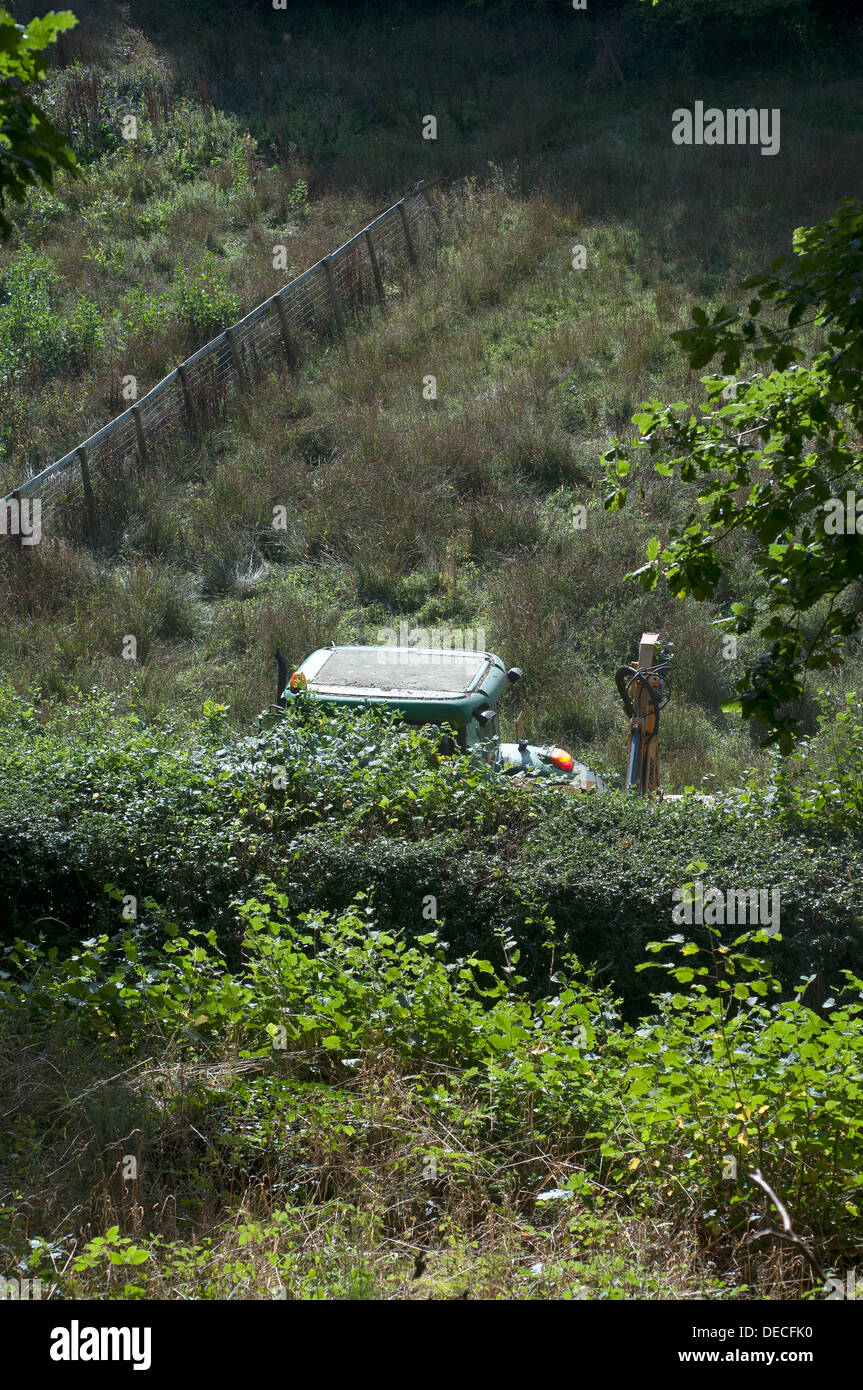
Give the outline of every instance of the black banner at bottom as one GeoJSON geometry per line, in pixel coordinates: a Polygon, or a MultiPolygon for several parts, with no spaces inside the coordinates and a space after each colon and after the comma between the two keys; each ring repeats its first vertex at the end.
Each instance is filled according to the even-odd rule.
{"type": "Polygon", "coordinates": [[[596,1374],[665,1374],[672,1368],[758,1366],[764,1374],[795,1368],[821,1377],[852,1365],[863,1322],[854,1300],[834,1298],[815,1302],[547,1301],[481,1304],[470,1300],[413,1300],[407,1305],[360,1302],[133,1302],[3,1301],[0,1311],[6,1361],[13,1346],[27,1368],[50,1382],[99,1378],[103,1371],[160,1376],[166,1373],[188,1375],[289,1376],[297,1361],[320,1357],[326,1375],[400,1367],[402,1373],[452,1376],[456,1345],[460,1379],[474,1368],[486,1378],[497,1357],[511,1358],[515,1350],[546,1363],[551,1335],[560,1354],[596,1374]]]}

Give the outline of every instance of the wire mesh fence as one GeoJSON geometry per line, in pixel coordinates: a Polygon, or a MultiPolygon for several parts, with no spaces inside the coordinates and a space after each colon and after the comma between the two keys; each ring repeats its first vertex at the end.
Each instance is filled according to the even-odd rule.
{"type": "Polygon", "coordinates": [[[19,485],[2,503],[9,533],[19,530],[14,521],[38,500],[42,534],[63,532],[98,544],[114,526],[122,509],[122,496],[156,458],[199,436],[205,428],[223,419],[237,393],[249,394],[260,380],[283,363],[295,370],[322,342],[344,336],[350,325],[372,306],[385,303],[442,233],[440,217],[427,184],[421,183],[345,243],[190,356],[133,405],[63,457],[19,485]]]}

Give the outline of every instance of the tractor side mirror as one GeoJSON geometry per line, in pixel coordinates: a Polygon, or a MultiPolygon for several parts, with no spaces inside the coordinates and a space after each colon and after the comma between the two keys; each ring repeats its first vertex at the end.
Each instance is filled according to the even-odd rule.
{"type": "Polygon", "coordinates": [[[507,678],[510,683],[515,683],[521,680],[523,676],[522,668],[512,667],[507,672],[507,678]]]}

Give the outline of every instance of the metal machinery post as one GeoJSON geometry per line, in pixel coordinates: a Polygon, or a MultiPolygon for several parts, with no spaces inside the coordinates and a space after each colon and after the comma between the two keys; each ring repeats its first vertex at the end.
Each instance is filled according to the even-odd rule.
{"type": "Polygon", "coordinates": [[[614,677],[629,721],[628,757],[625,789],[643,797],[659,789],[660,780],[658,735],[660,711],[667,705],[671,693],[670,662],[655,664],[659,633],[645,632],[641,638],[637,663],[619,668],[614,677]]]}

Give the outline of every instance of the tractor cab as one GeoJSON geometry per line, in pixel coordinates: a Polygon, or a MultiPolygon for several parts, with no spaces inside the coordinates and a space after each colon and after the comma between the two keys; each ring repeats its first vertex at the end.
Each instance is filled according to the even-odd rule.
{"type": "Polygon", "coordinates": [[[441,727],[443,751],[458,751],[478,757],[501,773],[526,778],[549,777],[580,790],[603,789],[596,775],[560,747],[530,745],[522,735],[520,718],[516,743],[501,743],[497,705],[508,688],[522,677],[518,667],[508,669],[494,653],[452,649],[391,646],[333,646],[313,651],[290,675],[282,652],[275,653],[278,672],[277,706],[283,709],[289,704],[311,698],[335,709],[370,707],[390,711],[410,725],[441,727]]]}

